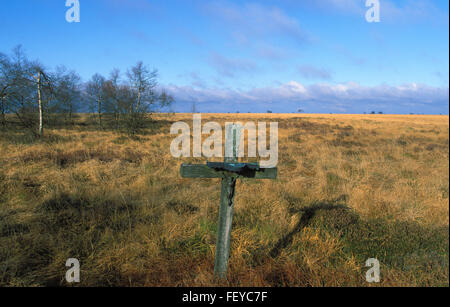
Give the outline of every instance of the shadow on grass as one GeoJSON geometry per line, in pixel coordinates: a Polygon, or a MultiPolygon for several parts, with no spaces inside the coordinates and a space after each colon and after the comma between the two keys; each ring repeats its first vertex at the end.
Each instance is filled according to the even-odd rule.
{"type": "MultiPolygon", "coordinates": [[[[390,268],[415,277],[416,283],[426,285],[448,285],[449,271],[449,226],[425,226],[413,221],[394,221],[383,219],[362,219],[352,210],[336,199],[335,201],[315,203],[309,206],[291,211],[303,214],[291,231],[278,240],[267,253],[275,261],[284,250],[288,253],[292,247],[294,237],[301,235],[303,229],[307,227],[327,232],[334,237],[339,238],[343,247],[331,257],[330,261],[336,263],[353,258],[364,268],[365,261],[369,258],[377,258],[386,270],[390,268]]],[[[258,261],[259,266],[265,262],[258,261]]],[[[294,247],[302,249],[301,245],[294,247]]]]}
{"type": "Polygon", "coordinates": [[[122,282],[121,277],[114,272],[103,272],[97,268],[95,263],[99,260],[99,253],[117,243],[117,238],[126,238],[132,236],[133,231],[138,223],[150,223],[147,216],[143,215],[137,200],[128,195],[123,199],[116,199],[112,196],[108,196],[92,198],[62,193],[36,206],[30,219],[23,221],[13,216],[0,225],[0,255],[0,285],[21,285],[56,286],[65,285],[64,276],[65,269],[64,264],[68,258],[77,258],[93,276],[93,284],[101,285],[118,284],[122,282]]]}
{"type": "MultiPolygon", "coordinates": [[[[78,258],[83,265],[86,285],[105,286],[116,286],[127,285],[130,275],[136,284],[169,285],[192,283],[199,269],[213,270],[209,236],[216,233],[216,225],[208,220],[202,222],[193,236],[181,241],[158,239],[158,257],[150,259],[137,244],[125,259],[117,258],[102,259],[113,249],[117,254],[132,238],[137,225],[160,225],[163,211],[142,211],[139,201],[129,194],[120,199],[105,195],[87,197],[62,193],[36,206],[31,219],[24,219],[5,213],[0,215],[4,221],[0,226],[0,268],[0,286],[28,285],[49,286],[64,286],[65,261],[69,258],[78,258]],[[137,269],[144,262],[147,268],[141,271],[137,269]],[[120,269],[123,263],[130,266],[128,270],[120,269]]],[[[353,258],[364,270],[364,263],[369,258],[377,258],[382,263],[384,273],[391,268],[402,272],[408,280],[413,278],[418,285],[448,285],[448,270],[449,240],[448,226],[434,227],[425,227],[414,222],[363,219],[345,205],[345,198],[315,203],[305,207],[292,206],[291,213],[302,213],[301,218],[293,228],[273,244],[252,253],[252,270],[260,271],[262,284],[273,286],[306,286],[313,283],[333,284],[333,280],[328,279],[333,272],[339,272],[339,265],[353,258]],[[305,263],[300,250],[315,247],[293,239],[301,235],[306,227],[326,232],[341,241],[341,248],[326,260],[326,265],[312,271],[305,263]],[[289,259],[291,249],[297,250],[295,259],[289,259]]],[[[364,285],[363,272],[346,271],[338,279],[348,285],[364,285]]],[[[245,278],[251,279],[254,275],[245,273],[248,263],[232,276],[231,285],[240,285],[245,278]]],[[[168,204],[168,208],[184,214],[197,211],[193,207],[175,202],[168,204]]]]}
{"type": "MultiPolygon", "coordinates": [[[[343,210],[346,214],[349,209],[342,204],[338,204],[322,202],[323,203],[317,203],[305,208],[299,209],[298,211],[303,213],[299,221],[291,231],[279,240],[271,250],[269,254],[272,258],[276,258],[281,252],[284,249],[291,244],[294,236],[299,233],[306,227],[310,224],[316,214],[320,210],[343,210]]],[[[358,218],[350,214],[346,215],[352,220],[358,218]]],[[[347,222],[352,222],[351,220],[347,222]]]]}

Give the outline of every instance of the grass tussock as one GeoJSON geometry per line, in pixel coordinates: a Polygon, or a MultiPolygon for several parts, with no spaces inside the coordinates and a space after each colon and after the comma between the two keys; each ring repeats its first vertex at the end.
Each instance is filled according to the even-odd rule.
{"type": "Polygon", "coordinates": [[[449,286],[449,138],[448,117],[368,115],[364,116],[328,115],[234,115],[214,114],[202,116],[204,121],[279,121],[279,178],[274,181],[240,180],[237,186],[228,282],[214,282],[213,270],[220,192],[220,181],[205,179],[193,180],[179,178],[180,163],[202,162],[202,159],[175,159],[170,154],[169,146],[173,138],[169,132],[171,123],[181,120],[191,123],[191,114],[158,115],[140,135],[131,137],[107,130],[96,130],[81,115],[73,130],[49,129],[43,138],[37,139],[10,129],[0,131],[0,286],[65,286],[66,259],[77,258],[81,264],[81,286],[433,286],[449,286]],[[368,284],[365,280],[365,260],[376,257],[381,263],[381,284],[368,284]]]}

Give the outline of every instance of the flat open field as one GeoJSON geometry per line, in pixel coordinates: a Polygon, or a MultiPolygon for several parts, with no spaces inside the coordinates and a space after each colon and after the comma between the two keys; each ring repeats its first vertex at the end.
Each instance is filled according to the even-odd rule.
{"type": "MultiPolygon", "coordinates": [[[[220,285],[243,286],[449,286],[449,116],[221,114],[203,114],[203,121],[279,121],[279,179],[266,181],[240,180],[237,185],[228,282],[220,285]],[[365,263],[368,258],[377,258],[381,264],[381,283],[367,284],[365,263]]],[[[214,286],[213,269],[220,190],[219,179],[182,179],[179,173],[180,163],[204,163],[205,159],[176,159],[171,156],[169,147],[174,137],[169,133],[172,122],[182,120],[192,125],[192,114],[153,115],[155,122],[142,134],[132,138],[114,131],[99,130],[82,115],[71,129],[46,130],[46,136],[38,142],[12,129],[0,130],[0,286],[65,286],[66,259],[77,258],[81,264],[81,286],[214,286]]]]}

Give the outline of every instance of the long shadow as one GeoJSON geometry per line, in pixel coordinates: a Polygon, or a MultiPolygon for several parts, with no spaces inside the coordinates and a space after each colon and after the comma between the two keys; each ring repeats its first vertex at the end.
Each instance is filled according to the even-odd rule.
{"type": "Polygon", "coordinates": [[[292,243],[293,238],[296,234],[301,232],[304,228],[308,226],[316,214],[320,210],[336,210],[341,209],[348,210],[349,208],[341,204],[337,204],[334,202],[320,202],[301,209],[297,210],[297,212],[303,212],[303,213],[299,221],[295,226],[292,231],[287,234],[276,243],[269,253],[272,258],[276,258],[281,252],[284,249],[292,243]]]}

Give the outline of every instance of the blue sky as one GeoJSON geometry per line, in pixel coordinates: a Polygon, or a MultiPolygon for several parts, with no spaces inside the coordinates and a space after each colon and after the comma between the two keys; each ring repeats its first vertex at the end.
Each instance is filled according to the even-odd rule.
{"type": "Polygon", "coordinates": [[[380,0],[381,23],[368,23],[365,18],[365,0],[267,0],[263,1],[137,0],[79,0],[81,8],[81,23],[66,23],[65,0],[0,1],[0,52],[7,53],[16,45],[22,44],[30,58],[37,58],[50,68],[63,64],[79,73],[86,82],[96,71],[106,76],[114,67],[123,71],[140,60],[160,71],[160,84],[169,90],[175,97],[174,111],[190,111],[194,103],[199,112],[294,112],[300,108],[310,113],[361,113],[365,112],[449,114],[449,5],[447,0],[380,0]]]}

